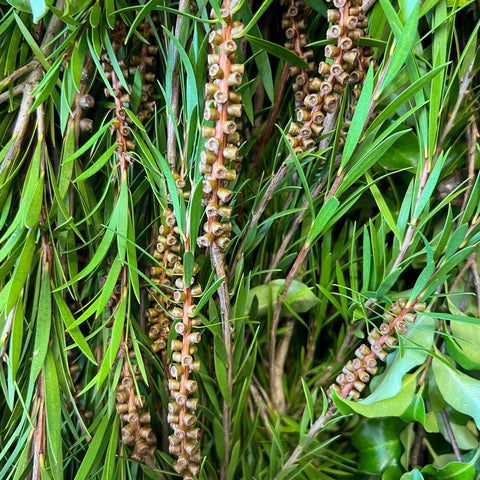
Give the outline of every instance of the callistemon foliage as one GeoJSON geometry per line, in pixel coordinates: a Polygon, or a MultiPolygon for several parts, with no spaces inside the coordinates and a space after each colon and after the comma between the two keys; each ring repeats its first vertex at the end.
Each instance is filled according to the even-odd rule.
{"type": "Polygon", "coordinates": [[[263,1],[223,0],[163,2],[2,0],[0,8],[0,480],[57,480],[168,479],[201,480],[472,479],[480,475],[478,452],[480,421],[480,282],[478,253],[480,238],[478,1],[296,0],[263,1]]]}

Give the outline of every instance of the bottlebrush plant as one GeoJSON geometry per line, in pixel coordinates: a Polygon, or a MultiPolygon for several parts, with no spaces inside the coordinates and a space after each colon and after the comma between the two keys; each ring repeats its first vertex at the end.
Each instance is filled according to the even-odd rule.
{"type": "Polygon", "coordinates": [[[0,0],[0,479],[221,479],[480,479],[479,440],[480,418],[480,275],[478,255],[480,240],[478,1],[299,0],[165,2],[0,0]]]}

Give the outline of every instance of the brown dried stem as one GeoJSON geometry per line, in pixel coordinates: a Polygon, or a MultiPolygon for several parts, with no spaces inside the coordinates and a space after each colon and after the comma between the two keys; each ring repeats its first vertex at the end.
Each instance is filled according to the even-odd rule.
{"type": "Polygon", "coordinates": [[[458,462],[463,462],[462,457],[453,431],[451,425],[447,412],[443,409],[440,413],[443,422],[446,430],[455,455],[455,457],[458,462]]]}
{"type": "MultiPolygon", "coordinates": [[[[171,113],[167,117],[167,159],[171,169],[175,171],[175,167],[177,159],[177,141],[175,133],[176,127],[178,120],[180,89],[180,80],[178,70],[178,52],[175,46],[173,46],[173,58],[171,90],[170,100],[171,106],[171,113]]],[[[182,25],[184,21],[184,16],[180,14],[177,18],[175,29],[175,37],[179,38],[182,25]]],[[[178,12],[185,12],[190,4],[189,0],[180,0],[178,7],[178,12]]]]}
{"type": "MultiPolygon", "coordinates": [[[[0,165],[0,172],[7,168],[13,160],[20,153],[26,135],[30,118],[30,110],[35,100],[32,93],[43,78],[43,68],[39,63],[33,71],[31,71],[23,83],[24,87],[23,92],[23,96],[17,116],[17,119],[13,131],[15,132],[14,140],[0,165]]],[[[55,47],[53,40],[59,32],[63,23],[59,17],[52,15],[40,48],[45,57],[49,56],[55,47]]],[[[63,10],[65,0],[58,0],[55,7],[59,10],[63,10]]]]}

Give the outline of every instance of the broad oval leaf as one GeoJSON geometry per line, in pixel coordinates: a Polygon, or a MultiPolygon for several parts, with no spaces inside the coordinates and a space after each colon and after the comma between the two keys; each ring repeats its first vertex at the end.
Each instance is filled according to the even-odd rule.
{"type": "MultiPolygon", "coordinates": [[[[270,282],[266,285],[262,285],[255,287],[250,290],[247,305],[247,314],[250,310],[255,296],[258,300],[258,307],[257,316],[260,317],[266,316],[269,310],[274,308],[277,298],[283,287],[285,279],[278,279],[270,282]]],[[[294,280],[291,285],[283,302],[296,312],[301,313],[308,311],[321,301],[304,283],[294,280]]],[[[288,315],[288,311],[285,307],[282,311],[282,316],[288,315]]]]}
{"type": "Polygon", "coordinates": [[[441,394],[447,403],[455,409],[472,417],[475,421],[478,429],[480,426],[480,381],[469,376],[449,366],[443,361],[434,356],[432,363],[432,367],[435,377],[435,379],[441,394]]]}

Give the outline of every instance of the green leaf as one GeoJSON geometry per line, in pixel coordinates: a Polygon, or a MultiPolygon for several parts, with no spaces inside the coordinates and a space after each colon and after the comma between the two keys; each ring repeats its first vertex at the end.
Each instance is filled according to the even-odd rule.
{"type": "Polygon", "coordinates": [[[88,449],[78,470],[74,480],[86,480],[90,478],[90,474],[91,472],[97,464],[105,449],[106,444],[108,428],[111,427],[110,418],[110,414],[109,416],[105,410],[101,421],[89,445],[88,449]]]}
{"type": "Polygon", "coordinates": [[[356,466],[360,471],[376,475],[380,474],[387,468],[398,463],[403,450],[399,436],[404,427],[404,423],[397,419],[392,419],[373,419],[360,424],[353,433],[352,438],[352,443],[359,452],[359,461],[356,466]]]}
{"type": "Polygon", "coordinates": [[[9,313],[17,301],[20,295],[29,274],[34,255],[35,243],[35,230],[30,230],[25,239],[24,246],[16,264],[14,272],[12,277],[8,283],[8,288],[4,287],[0,292],[0,299],[3,293],[7,298],[5,312],[9,313]]]}
{"type": "Polygon", "coordinates": [[[241,443],[239,439],[233,446],[231,453],[229,465],[228,464],[227,480],[233,480],[237,477],[235,477],[235,472],[236,470],[241,457],[241,443]]]}
{"type": "Polygon", "coordinates": [[[405,375],[402,382],[400,391],[393,397],[377,401],[370,400],[368,396],[365,400],[353,401],[340,397],[337,393],[332,390],[333,399],[339,411],[343,414],[357,413],[368,418],[374,418],[390,416],[399,416],[403,414],[412,401],[416,388],[416,380],[417,374],[405,375]]]}
{"type": "Polygon", "coordinates": [[[218,335],[215,335],[214,340],[214,356],[215,372],[217,379],[217,385],[221,393],[224,400],[229,405],[231,401],[229,391],[228,381],[227,376],[227,367],[225,359],[226,359],[225,345],[224,345],[222,337],[218,335]]]}
{"type": "Polygon", "coordinates": [[[294,53],[284,47],[256,36],[249,35],[245,35],[245,38],[253,45],[288,63],[304,68],[308,67],[304,60],[294,53]]]}
{"type": "Polygon", "coordinates": [[[407,373],[417,366],[421,365],[426,360],[429,350],[433,344],[436,322],[433,318],[418,313],[415,324],[409,326],[407,333],[403,335],[401,341],[406,351],[402,353],[398,348],[387,357],[386,367],[385,372],[375,378],[372,387],[372,392],[362,403],[368,404],[380,401],[391,397],[397,394],[402,388],[402,380],[407,373]]]}
{"type": "MultiPolygon", "coordinates": [[[[257,317],[262,317],[267,315],[268,311],[272,309],[276,303],[277,297],[283,288],[285,281],[284,279],[278,279],[270,282],[266,285],[260,285],[251,289],[249,293],[246,312],[250,311],[254,298],[257,297],[258,303],[257,317]]],[[[283,302],[296,312],[300,313],[308,311],[320,302],[319,298],[304,283],[294,280],[291,285],[283,302]]],[[[282,316],[288,315],[288,310],[284,307],[282,310],[282,316]]]]}
{"type": "Polygon", "coordinates": [[[189,203],[190,237],[190,249],[193,255],[195,252],[196,242],[200,225],[204,210],[202,206],[202,197],[203,193],[202,186],[203,188],[202,182],[199,181],[195,186],[193,192],[192,198],[189,203]]]}
{"type": "Polygon", "coordinates": [[[444,468],[437,468],[432,465],[428,465],[422,469],[422,473],[426,475],[427,480],[435,480],[439,479],[450,480],[473,480],[475,477],[475,461],[478,456],[478,452],[474,459],[469,462],[456,462],[456,461],[448,463],[444,468]]]}
{"type": "MultiPolygon", "coordinates": [[[[470,416],[474,419],[478,428],[480,428],[480,382],[477,380],[449,366],[435,356],[432,361],[432,367],[436,382],[443,397],[448,404],[460,412],[470,416]]],[[[441,359],[446,357],[439,354],[441,359]]]]}
{"type": "MultiPolygon", "coordinates": [[[[110,38],[109,33],[106,28],[104,31],[104,36],[103,40],[108,56],[110,62],[119,81],[126,92],[130,92],[130,87],[126,81],[113,48],[110,38]]],[[[110,16],[107,12],[107,22],[110,24],[110,16]]],[[[106,6],[108,10],[109,0],[107,0],[106,6]]],[[[115,26],[109,25],[113,28],[115,26]]]]}
{"type": "Polygon", "coordinates": [[[450,327],[453,337],[446,337],[445,341],[448,351],[463,368],[470,370],[475,370],[480,369],[480,323],[470,323],[451,322],[450,327]]]}
{"type": "Polygon", "coordinates": [[[347,164],[356,148],[365,126],[367,119],[373,91],[373,81],[374,79],[373,66],[370,65],[362,90],[361,94],[355,109],[351,124],[349,128],[344,148],[338,173],[340,174],[347,164]]]}
{"type": "MultiPolygon", "coordinates": [[[[9,374],[11,375],[12,383],[14,382],[19,368],[22,348],[24,328],[24,308],[22,299],[19,299],[16,304],[15,309],[12,326],[11,334],[9,342],[9,351],[10,369],[9,374]]],[[[6,339],[2,338],[0,341],[0,347],[3,347],[4,342],[6,339]]]]}
{"type": "Polygon", "coordinates": [[[113,325],[111,332],[110,342],[105,353],[98,373],[87,385],[81,393],[85,392],[95,385],[99,388],[108,376],[117,357],[126,321],[127,298],[122,291],[120,303],[118,304],[113,325]]]}
{"type": "Polygon", "coordinates": [[[370,175],[366,174],[365,177],[368,182],[370,190],[379,209],[383,219],[384,219],[390,229],[401,242],[401,236],[397,229],[395,220],[390,209],[387,204],[384,197],[380,191],[378,187],[374,182],[370,175]]]}
{"type": "Polygon", "coordinates": [[[119,276],[122,269],[122,263],[118,256],[114,258],[114,259],[109,270],[98,299],[95,303],[97,307],[96,308],[95,317],[98,318],[107,305],[108,302],[118,282],[119,276]]]}
{"type": "Polygon", "coordinates": [[[24,223],[27,228],[33,228],[38,225],[42,205],[43,197],[44,173],[42,172],[36,183],[36,186],[32,196],[30,204],[25,205],[25,212],[24,223]]]}
{"type": "Polygon", "coordinates": [[[100,23],[101,14],[101,10],[100,5],[98,1],[96,1],[92,8],[91,7],[89,18],[90,24],[93,28],[97,29],[100,23]]]}
{"type": "Polygon", "coordinates": [[[17,14],[16,12],[12,12],[19,28],[20,29],[25,40],[40,63],[48,73],[49,69],[50,71],[51,66],[46,59],[39,46],[28,29],[17,14]]]}
{"type": "Polygon", "coordinates": [[[104,235],[102,240],[96,250],[93,257],[91,257],[90,261],[87,266],[72,279],[65,286],[75,283],[84,278],[94,271],[99,265],[102,261],[109,250],[115,236],[114,231],[110,229],[107,229],[104,235]]]}
{"type": "Polygon", "coordinates": [[[118,257],[122,262],[125,258],[126,248],[127,244],[129,216],[128,193],[128,184],[125,178],[122,182],[116,206],[112,218],[116,218],[116,235],[118,251],[118,257]]]}
{"type": "Polygon", "coordinates": [[[30,384],[33,384],[37,378],[44,364],[48,349],[48,345],[49,341],[52,322],[52,303],[50,281],[47,264],[41,280],[39,300],[37,311],[35,326],[35,335],[34,346],[32,356],[30,376],[30,384]]]}
{"type": "Polygon", "coordinates": [[[184,279],[184,285],[190,285],[191,283],[195,260],[194,257],[190,251],[185,251],[183,257],[184,279]]]}
{"type": "Polygon", "coordinates": [[[78,182],[83,181],[89,178],[100,170],[106,164],[113,154],[119,144],[115,143],[106,151],[86,170],[74,179],[74,182],[78,182]]]}
{"type": "Polygon", "coordinates": [[[410,472],[404,473],[400,479],[401,480],[424,480],[424,478],[420,471],[416,469],[414,469],[414,470],[410,472]]]}
{"type": "Polygon", "coordinates": [[[413,218],[418,218],[421,214],[427,204],[431,199],[440,175],[442,171],[445,158],[442,152],[437,161],[433,169],[429,174],[428,179],[422,192],[419,200],[415,206],[415,209],[413,213],[413,218]]]}
{"type": "Polygon", "coordinates": [[[49,456],[49,466],[54,479],[59,479],[63,477],[63,461],[62,440],[61,401],[58,374],[54,358],[52,353],[48,352],[46,359],[44,373],[45,397],[46,422],[47,430],[47,437],[49,456]]]}
{"type": "Polygon", "coordinates": [[[33,20],[35,24],[45,15],[48,10],[48,8],[45,1],[43,0],[33,0],[29,2],[32,10],[33,20]]]}
{"type": "Polygon", "coordinates": [[[257,9],[257,10],[253,17],[240,33],[234,36],[233,38],[241,38],[245,35],[254,27],[258,25],[258,21],[260,18],[265,12],[272,2],[274,0],[266,0],[261,3],[263,4],[257,9]]]}
{"type": "Polygon", "coordinates": [[[376,98],[379,98],[381,91],[393,81],[409,55],[417,35],[417,31],[419,16],[420,0],[413,0],[408,2],[409,7],[409,11],[406,15],[407,20],[404,27],[399,32],[398,25],[395,21],[399,17],[393,18],[388,11],[392,8],[387,0],[380,0],[380,3],[384,9],[393,31],[395,35],[395,40],[390,50],[390,59],[385,76],[379,87],[376,98]]]}
{"type": "Polygon", "coordinates": [[[70,335],[75,344],[82,352],[93,364],[97,364],[96,360],[86,340],[80,330],[78,326],[75,325],[75,320],[70,309],[63,298],[61,292],[54,292],[54,298],[58,309],[59,315],[65,325],[66,330],[70,335]]]}
{"type": "Polygon", "coordinates": [[[62,164],[66,164],[73,161],[78,158],[82,155],[94,145],[95,145],[106,131],[110,128],[111,122],[110,122],[102,126],[98,131],[97,131],[77,150],[76,150],[74,154],[64,160],[62,164]]]}
{"type": "Polygon", "coordinates": [[[197,315],[212,296],[217,290],[219,286],[223,283],[225,277],[221,277],[213,282],[213,284],[208,287],[203,293],[199,301],[195,310],[194,315],[197,315]]]}
{"type": "Polygon", "coordinates": [[[115,478],[114,474],[117,461],[117,457],[116,455],[118,446],[119,428],[119,415],[114,415],[113,423],[111,426],[111,433],[109,442],[107,450],[105,455],[105,459],[103,471],[102,476],[102,480],[110,480],[115,478]]]}
{"type": "Polygon", "coordinates": [[[314,243],[323,232],[324,228],[332,218],[333,214],[335,213],[338,208],[340,204],[339,200],[334,196],[328,199],[322,206],[315,218],[309,233],[306,244],[307,248],[314,243]]]}

